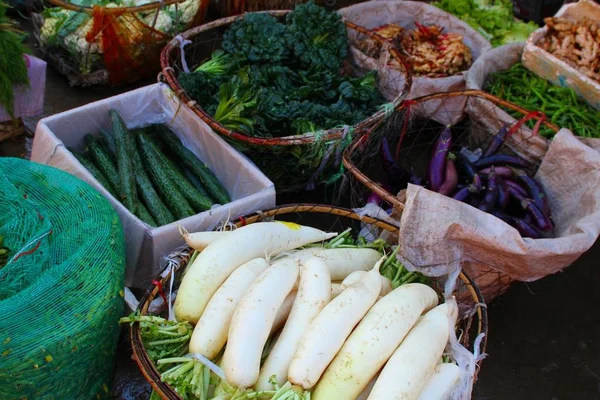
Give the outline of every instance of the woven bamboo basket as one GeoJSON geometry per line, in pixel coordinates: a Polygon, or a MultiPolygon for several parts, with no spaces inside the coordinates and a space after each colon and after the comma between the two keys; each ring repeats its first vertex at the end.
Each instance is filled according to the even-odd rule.
{"type": "MultiPolygon", "coordinates": [[[[238,227],[257,222],[275,220],[288,221],[331,230],[342,231],[350,226],[357,233],[364,224],[368,224],[370,230],[378,235],[387,234],[393,239],[398,233],[398,227],[382,220],[365,216],[360,216],[351,210],[327,205],[309,204],[293,204],[278,207],[241,218],[235,222],[234,226],[238,227]]],[[[483,296],[474,281],[466,274],[461,272],[457,282],[455,293],[458,301],[461,314],[457,329],[461,332],[460,339],[462,344],[469,350],[473,350],[473,342],[479,334],[484,333],[480,348],[481,353],[485,352],[487,342],[488,320],[483,296]]],[[[135,359],[141,371],[152,387],[161,398],[168,400],[181,400],[180,396],[167,384],[161,381],[159,373],[148,356],[142,342],[138,323],[134,323],[130,331],[130,338],[135,359]]],[[[162,277],[149,288],[141,299],[138,311],[143,315],[147,315],[150,303],[161,293],[160,288],[169,286],[170,273],[162,277]]],[[[173,253],[170,259],[177,269],[184,269],[192,253],[188,247],[173,253]]],[[[481,364],[481,360],[476,368],[478,373],[481,364]]]]}
{"type": "MultiPolygon", "coordinates": [[[[313,181],[320,182],[325,181],[340,170],[341,152],[347,143],[347,130],[338,126],[320,133],[309,132],[298,135],[268,138],[255,137],[228,129],[218,122],[187,94],[179,82],[177,76],[183,69],[181,57],[180,42],[174,39],[167,43],[161,55],[162,76],[184,105],[188,107],[214,130],[251,159],[274,182],[279,191],[297,190],[306,187],[308,182],[313,181]],[[324,157],[323,153],[339,153],[340,157],[324,157]],[[321,152],[315,153],[315,146],[324,145],[321,152]],[[275,162],[279,167],[275,170],[268,170],[275,162]]],[[[185,60],[191,71],[204,62],[213,50],[219,48],[222,35],[233,23],[243,18],[242,14],[207,23],[182,33],[183,38],[193,42],[185,47],[185,60]]],[[[381,84],[379,88],[389,102],[388,107],[384,107],[351,128],[353,132],[360,132],[364,128],[384,119],[389,114],[389,110],[398,105],[408,94],[411,84],[411,75],[403,57],[394,49],[390,53],[403,67],[405,72],[402,77],[404,85],[398,84],[402,89],[394,94],[387,94],[381,84]]],[[[361,39],[366,35],[378,41],[384,40],[377,35],[350,22],[345,22],[351,38],[361,39]]],[[[360,75],[369,71],[360,66],[349,56],[346,67],[352,70],[353,75],[360,75]]],[[[267,13],[279,19],[283,18],[292,10],[269,10],[261,13],[267,13]]],[[[377,79],[382,83],[386,79],[377,79]]]]}
{"type": "MultiPolygon", "coordinates": [[[[556,132],[560,129],[549,122],[543,113],[528,110],[482,91],[473,90],[433,94],[402,102],[390,118],[353,142],[344,152],[343,163],[350,177],[351,202],[353,206],[361,207],[369,193],[375,193],[393,210],[396,217],[400,218],[404,205],[403,188],[390,189],[381,184],[384,174],[380,156],[381,140],[386,137],[399,165],[415,172],[422,177],[426,177],[426,171],[433,144],[444,125],[451,124],[457,129],[453,132],[454,142],[472,149],[479,147],[484,148],[503,125],[507,123],[515,130],[500,150],[501,153],[516,154],[531,162],[533,170],[528,172],[535,172],[548,148],[549,141],[532,133],[532,128],[537,124],[542,124],[556,132]],[[503,110],[514,110],[524,117],[519,120],[506,119],[501,115],[506,115],[503,110]]],[[[508,275],[489,268],[471,268],[466,264],[465,269],[479,286],[488,302],[505,292],[513,281],[508,275]]]]}
{"type": "Polygon", "coordinates": [[[35,36],[46,58],[59,72],[67,77],[71,86],[93,86],[130,84],[139,80],[155,77],[160,70],[159,63],[160,53],[165,43],[174,37],[181,30],[185,30],[198,25],[204,21],[209,0],[172,0],[156,1],[138,6],[130,7],[82,6],[64,0],[47,0],[58,10],[70,12],[84,20],[73,32],[79,32],[84,41],[67,40],[68,35],[64,38],[46,38],[43,29],[45,18],[40,14],[33,14],[35,36]],[[179,13],[187,13],[180,29],[175,25],[180,20],[173,20],[169,29],[162,25],[165,7],[174,6],[179,13]],[[191,11],[183,10],[184,2],[191,11]]]}
{"type": "MultiPolygon", "coordinates": [[[[245,12],[254,12],[270,10],[287,10],[292,9],[297,5],[306,2],[306,0],[223,0],[218,2],[219,14],[223,17],[227,17],[241,14],[245,12]]],[[[320,1],[315,1],[315,4],[331,7],[335,4],[335,0],[324,0],[320,1]]]]}

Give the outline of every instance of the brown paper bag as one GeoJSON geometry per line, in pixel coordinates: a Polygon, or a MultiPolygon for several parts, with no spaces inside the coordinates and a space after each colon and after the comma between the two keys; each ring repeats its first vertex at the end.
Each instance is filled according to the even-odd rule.
{"type": "Polygon", "coordinates": [[[485,275],[485,282],[477,281],[487,300],[502,292],[509,282],[508,278],[502,278],[500,274],[506,274],[512,279],[523,281],[533,281],[560,271],[571,264],[594,244],[600,234],[600,154],[580,141],[568,130],[562,128],[551,143],[548,151],[535,177],[545,188],[555,223],[555,238],[541,239],[522,238],[516,229],[493,216],[466,204],[415,185],[409,185],[406,193],[407,201],[402,215],[399,240],[401,259],[408,267],[432,274],[443,274],[460,267],[462,263],[467,263],[466,270],[471,276],[485,275]]]}

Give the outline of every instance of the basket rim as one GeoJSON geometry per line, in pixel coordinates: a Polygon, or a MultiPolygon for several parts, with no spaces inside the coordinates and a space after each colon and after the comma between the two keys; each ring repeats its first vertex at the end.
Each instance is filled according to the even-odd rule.
{"type": "MultiPolygon", "coordinates": [[[[306,203],[281,205],[264,211],[259,211],[244,217],[240,217],[235,224],[238,227],[257,222],[266,218],[293,213],[319,213],[332,214],[366,222],[387,230],[391,232],[399,231],[399,227],[395,225],[377,218],[368,216],[361,216],[352,210],[347,208],[320,204],[306,203]]],[[[143,345],[138,321],[131,325],[130,338],[134,358],[145,378],[156,392],[165,400],[181,400],[180,396],[173,390],[171,386],[161,380],[160,374],[150,359],[143,345]]],[[[464,283],[473,299],[477,305],[475,313],[478,317],[478,332],[484,334],[480,347],[480,354],[485,353],[488,335],[488,316],[483,295],[476,283],[467,273],[461,271],[458,278],[464,283]]],[[[151,284],[140,301],[137,311],[147,313],[150,297],[155,298],[159,290],[159,286],[151,284]]],[[[167,267],[159,275],[161,283],[165,283],[170,277],[170,273],[164,277],[160,277],[167,267]]],[[[475,378],[481,365],[482,360],[477,361],[475,378]]],[[[192,254],[190,251],[187,257],[192,254]]]]}
{"type": "MultiPolygon", "coordinates": [[[[121,7],[113,7],[99,6],[104,8],[105,12],[113,14],[133,13],[153,10],[162,7],[185,2],[187,0],[166,0],[162,1],[153,1],[153,2],[137,6],[121,7]]],[[[71,11],[80,12],[88,14],[92,14],[95,7],[100,7],[98,6],[80,6],[64,0],[48,0],[48,2],[54,5],[71,11]]]]}
{"type": "MultiPolygon", "coordinates": [[[[525,115],[534,112],[481,90],[470,89],[468,90],[434,93],[403,101],[396,107],[395,111],[400,111],[413,105],[431,100],[464,96],[473,98],[484,101],[489,101],[498,106],[506,107],[512,110],[520,112],[525,115]]],[[[384,200],[400,211],[404,211],[404,203],[391,193],[384,189],[382,185],[376,183],[360,170],[353,162],[351,156],[358,148],[362,143],[362,136],[359,140],[355,140],[343,151],[342,162],[344,166],[353,176],[356,179],[367,188],[379,196],[384,200]]],[[[559,127],[549,122],[542,112],[543,119],[542,123],[547,127],[553,130],[555,133],[559,131],[559,127]]],[[[541,119],[536,117],[535,119],[541,119]]]]}
{"type": "MultiPolygon", "coordinates": [[[[210,115],[194,100],[188,96],[175,75],[175,70],[170,64],[169,60],[172,52],[180,49],[180,43],[178,39],[174,38],[166,44],[161,53],[160,59],[163,77],[171,89],[180,100],[216,132],[223,136],[232,138],[239,142],[262,146],[290,146],[314,143],[318,138],[328,141],[342,139],[344,130],[340,128],[332,128],[324,130],[325,134],[319,135],[315,132],[309,132],[299,135],[293,135],[275,138],[260,138],[247,135],[228,129],[218,122],[210,115]]],[[[228,25],[243,18],[247,14],[268,14],[278,18],[289,14],[293,10],[266,10],[240,14],[219,19],[193,28],[181,33],[180,36],[185,40],[189,40],[199,34],[219,27],[228,25]]],[[[389,49],[393,56],[400,61],[404,69],[405,84],[402,91],[390,103],[397,108],[409,94],[412,83],[412,76],[411,71],[404,57],[395,49],[389,49]]],[[[354,129],[360,131],[376,121],[386,117],[386,110],[381,109],[353,126],[354,129]]],[[[360,26],[342,19],[348,28],[358,31],[379,41],[383,40],[379,36],[360,26]]]]}

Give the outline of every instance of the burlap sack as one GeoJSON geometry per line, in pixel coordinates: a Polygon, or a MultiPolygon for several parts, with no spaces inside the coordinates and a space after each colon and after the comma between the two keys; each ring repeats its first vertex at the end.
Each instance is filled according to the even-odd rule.
{"type": "MultiPolygon", "coordinates": [[[[427,3],[408,1],[369,1],[338,10],[346,20],[368,29],[376,28],[385,24],[393,23],[413,30],[416,22],[426,25],[436,24],[445,28],[445,32],[451,32],[461,34],[465,43],[471,50],[474,61],[491,49],[490,43],[476,31],[467,24],[454,16],[427,3]]],[[[433,93],[464,90],[466,85],[465,80],[466,71],[453,76],[441,78],[417,77],[413,75],[411,88],[408,98],[410,99],[433,93]]],[[[387,67],[383,67],[384,63],[378,60],[368,57],[352,45],[351,51],[356,61],[366,67],[386,70],[385,78],[389,80],[390,93],[397,93],[402,87],[404,81],[400,71],[394,71],[387,67]]],[[[438,121],[444,124],[454,124],[463,116],[459,111],[463,109],[466,98],[457,97],[452,108],[456,113],[451,114],[445,113],[445,118],[452,117],[452,118],[438,121]]],[[[442,103],[429,102],[428,115],[442,114],[435,112],[437,108],[442,107],[442,103]]],[[[357,39],[350,34],[351,43],[357,39]]]]}
{"type": "Polygon", "coordinates": [[[409,185],[406,194],[406,203],[402,214],[399,240],[401,259],[410,268],[423,270],[430,274],[444,274],[459,267],[465,261],[468,274],[486,276],[494,293],[488,291],[484,280],[476,280],[488,301],[505,289],[497,287],[500,274],[507,274],[512,279],[523,281],[533,281],[560,271],[571,264],[594,244],[600,234],[600,154],[580,141],[568,130],[562,128],[554,138],[535,177],[545,187],[555,223],[555,239],[538,239],[522,238],[516,229],[496,218],[473,207],[415,185],[409,185]]]}
{"type": "MultiPolygon", "coordinates": [[[[525,43],[513,43],[494,48],[477,59],[466,74],[466,89],[484,90],[486,82],[490,74],[507,70],[517,63],[522,61],[525,43]]],[[[512,125],[517,121],[506,112],[483,99],[476,98],[470,101],[466,108],[467,114],[480,116],[483,123],[492,131],[498,131],[502,125],[507,124],[512,125]],[[490,107],[495,108],[494,113],[489,113],[490,107]],[[486,119],[485,115],[495,115],[490,119],[486,119]]],[[[524,158],[537,162],[541,161],[549,146],[549,141],[542,137],[534,136],[532,130],[525,126],[518,131],[508,140],[507,144],[526,144],[517,146],[521,149],[513,149],[524,158]]],[[[580,138],[584,143],[600,152],[600,139],[586,138],[580,138]]]]}

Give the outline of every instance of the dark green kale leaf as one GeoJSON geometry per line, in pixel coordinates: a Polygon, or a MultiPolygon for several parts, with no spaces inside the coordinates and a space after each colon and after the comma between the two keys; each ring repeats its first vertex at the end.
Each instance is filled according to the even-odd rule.
{"type": "Polygon", "coordinates": [[[181,73],[178,77],[178,81],[190,98],[194,100],[203,108],[208,111],[211,105],[216,103],[215,99],[216,93],[219,91],[220,85],[228,79],[224,76],[214,75],[200,70],[192,73],[181,73]]]}
{"type": "Polygon", "coordinates": [[[338,90],[342,98],[358,102],[372,102],[374,98],[380,99],[381,95],[379,94],[376,82],[376,78],[377,74],[375,70],[370,72],[361,77],[353,78],[346,78],[338,85],[338,90]]]}
{"type": "Polygon", "coordinates": [[[262,13],[248,13],[240,20],[235,22],[224,34],[222,44],[222,48],[228,53],[253,62],[261,62],[278,63],[288,58],[289,51],[286,45],[285,36],[286,26],[278,21],[275,17],[262,13]]]}
{"type": "Polygon", "coordinates": [[[346,27],[340,16],[337,12],[331,12],[311,2],[298,5],[286,18],[287,25],[286,36],[288,44],[304,66],[325,68],[336,72],[341,68],[342,64],[348,53],[348,41],[346,27]]]}

